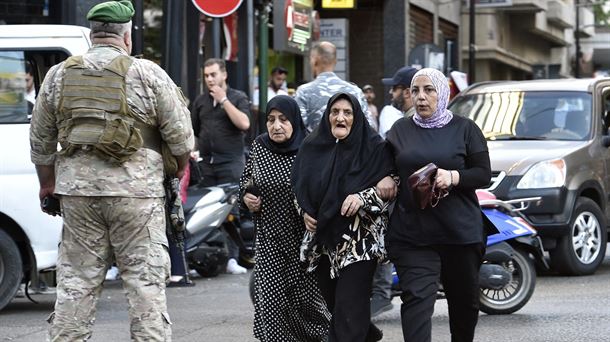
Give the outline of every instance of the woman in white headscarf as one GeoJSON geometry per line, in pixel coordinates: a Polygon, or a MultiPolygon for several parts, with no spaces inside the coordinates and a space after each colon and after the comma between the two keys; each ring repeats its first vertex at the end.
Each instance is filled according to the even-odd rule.
{"type": "Polygon", "coordinates": [[[443,284],[448,302],[452,341],[472,341],[478,318],[479,296],[478,274],[485,248],[485,236],[482,216],[475,190],[489,183],[491,177],[490,164],[486,141],[481,131],[473,121],[454,114],[447,109],[450,93],[447,78],[438,70],[427,68],[417,71],[412,80],[410,89],[416,112],[413,116],[397,121],[387,135],[387,141],[392,148],[396,167],[401,180],[399,193],[388,230],[387,243],[388,255],[396,267],[402,292],[401,315],[404,341],[431,341],[431,321],[439,280],[443,284]],[[448,192],[447,196],[421,209],[406,181],[411,174],[432,161],[439,167],[436,177],[436,187],[448,192]]]}

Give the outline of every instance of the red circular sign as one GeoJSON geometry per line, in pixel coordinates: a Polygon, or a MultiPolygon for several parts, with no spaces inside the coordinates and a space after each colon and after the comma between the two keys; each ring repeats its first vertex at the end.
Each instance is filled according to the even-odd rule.
{"type": "Polygon", "coordinates": [[[242,0],[221,0],[223,1],[215,0],[191,0],[197,9],[206,15],[212,17],[224,17],[229,15],[235,11],[241,4],[242,0]]]}

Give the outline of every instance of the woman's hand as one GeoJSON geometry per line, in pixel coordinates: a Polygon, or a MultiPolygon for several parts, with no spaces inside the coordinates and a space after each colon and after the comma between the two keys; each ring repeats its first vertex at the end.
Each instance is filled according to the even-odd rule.
{"type": "Polygon", "coordinates": [[[448,189],[449,187],[457,185],[459,182],[459,173],[454,170],[445,170],[440,168],[437,170],[436,181],[436,187],[442,189],[448,189]]]}
{"type": "Polygon", "coordinates": [[[260,211],[261,207],[261,198],[254,195],[250,193],[245,193],[243,200],[249,211],[254,213],[260,211]]]}
{"type": "Polygon", "coordinates": [[[307,230],[311,232],[315,232],[317,228],[317,220],[312,217],[306,213],[304,213],[304,219],[305,225],[307,230]]]}
{"type": "Polygon", "coordinates": [[[376,192],[379,197],[380,198],[385,201],[389,201],[394,199],[397,193],[397,187],[392,177],[386,176],[376,184],[376,192]]]}
{"type": "Polygon", "coordinates": [[[346,197],[341,208],[341,215],[348,217],[355,215],[358,211],[364,204],[363,202],[358,195],[352,194],[346,197]]]}

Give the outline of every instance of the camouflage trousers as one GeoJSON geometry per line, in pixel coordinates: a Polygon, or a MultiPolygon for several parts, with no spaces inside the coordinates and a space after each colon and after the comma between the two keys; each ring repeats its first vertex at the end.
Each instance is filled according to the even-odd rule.
{"type": "Polygon", "coordinates": [[[61,201],[63,220],[63,227],[57,267],[57,298],[54,311],[49,318],[51,325],[49,333],[51,341],[87,341],[91,336],[95,319],[96,305],[101,293],[103,281],[114,256],[118,266],[128,302],[131,332],[131,340],[136,341],[171,341],[170,321],[166,306],[165,286],[170,274],[170,266],[165,229],[164,198],[138,198],[62,196],[61,201]]]}

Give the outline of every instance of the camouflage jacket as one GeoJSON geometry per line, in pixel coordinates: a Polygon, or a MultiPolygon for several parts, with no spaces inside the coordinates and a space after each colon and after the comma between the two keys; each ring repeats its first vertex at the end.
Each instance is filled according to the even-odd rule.
{"type": "MultiPolygon", "coordinates": [[[[65,74],[64,61],[49,70],[41,87],[33,112],[30,131],[31,161],[37,165],[54,165],[56,177],[55,193],[63,195],[82,196],[110,196],[147,198],[148,197],[164,197],[163,180],[163,166],[161,154],[148,148],[141,148],[125,162],[119,165],[109,163],[87,150],[80,149],[70,156],[57,154],[58,136],[57,109],[59,105],[63,78],[65,74]]],[[[130,110],[142,121],[150,125],[158,127],[161,137],[168,145],[173,155],[182,155],[194,149],[194,139],[189,112],[177,87],[163,69],[151,61],[135,58],[126,75],[127,100],[130,110]]],[[[83,57],[85,65],[89,68],[100,69],[120,54],[127,54],[122,49],[109,45],[94,45],[83,57]]]]}
{"type": "Polygon", "coordinates": [[[295,99],[299,106],[304,124],[309,132],[317,127],[326,109],[328,101],[333,95],[339,92],[345,92],[354,95],[359,101],[370,125],[377,131],[377,126],[373,117],[369,111],[367,102],[361,89],[354,84],[344,81],[332,72],[324,72],[318,75],[316,79],[308,83],[302,85],[297,89],[295,99]]]}

